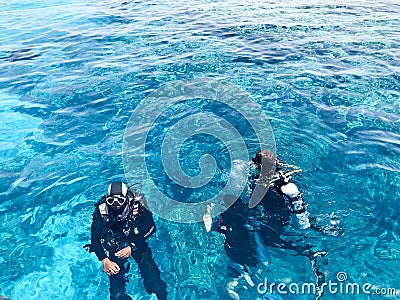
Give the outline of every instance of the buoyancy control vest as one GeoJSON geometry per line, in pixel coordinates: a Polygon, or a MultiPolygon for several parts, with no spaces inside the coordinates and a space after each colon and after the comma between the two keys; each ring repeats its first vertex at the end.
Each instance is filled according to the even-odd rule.
{"type": "Polygon", "coordinates": [[[307,205],[303,200],[302,194],[301,194],[296,185],[292,180],[292,173],[302,172],[301,169],[293,165],[286,164],[279,160],[276,160],[276,169],[273,177],[269,184],[269,190],[261,202],[262,206],[265,208],[264,215],[265,220],[273,223],[285,225],[288,224],[290,219],[295,226],[304,229],[309,227],[308,212],[306,211],[307,205]]]}
{"type": "Polygon", "coordinates": [[[128,202],[122,212],[118,214],[106,203],[106,196],[103,196],[97,204],[102,218],[102,222],[103,232],[101,241],[104,248],[109,251],[115,252],[129,245],[133,242],[139,247],[144,243],[144,235],[148,232],[149,228],[147,220],[146,221],[147,215],[144,211],[145,209],[142,203],[144,195],[134,190],[135,191],[128,190],[127,199],[128,197],[128,202]],[[146,214],[146,216],[142,216],[142,214],[146,214]]]}

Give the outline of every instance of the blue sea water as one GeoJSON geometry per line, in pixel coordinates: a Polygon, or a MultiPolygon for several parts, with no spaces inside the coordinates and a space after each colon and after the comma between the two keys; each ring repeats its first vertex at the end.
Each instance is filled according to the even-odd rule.
{"type": "MultiPolygon", "coordinates": [[[[301,176],[296,178],[317,224],[329,226],[338,221],[344,230],[343,236],[309,234],[308,241],[317,247],[328,250],[327,279],[340,284],[336,274],[344,271],[348,277],[344,283],[371,284],[373,288],[395,288],[398,296],[366,295],[327,294],[321,299],[400,299],[400,217],[400,3],[394,0],[374,1],[293,1],[245,1],[241,0],[145,1],[14,1],[0,1],[0,294],[13,299],[108,299],[108,280],[95,256],[81,247],[89,241],[92,206],[105,191],[110,180],[124,180],[122,152],[124,130],[136,106],[152,92],[171,81],[205,78],[223,80],[244,90],[262,107],[271,122],[279,158],[304,169],[301,176]]],[[[169,289],[170,299],[231,299],[225,287],[231,280],[226,274],[227,259],[223,247],[223,237],[213,234],[206,234],[201,223],[183,224],[170,222],[155,216],[158,233],[149,243],[169,289]]],[[[252,286],[242,277],[234,290],[243,299],[263,299],[255,287],[266,278],[270,282],[299,283],[315,281],[308,261],[287,251],[268,249],[269,263],[250,273],[256,285],[252,286]]],[[[202,153],[210,153],[222,160],[227,150],[215,139],[197,135],[182,150],[180,158],[185,165],[194,166],[202,153]]],[[[146,149],[161,174],[159,156],[160,133],[197,105],[189,104],[184,111],[178,106],[159,121],[153,132],[154,146],[146,149]]],[[[127,291],[136,299],[151,299],[144,289],[134,265],[127,291]]],[[[289,295],[280,295],[282,299],[312,299],[309,295],[289,295]]],[[[235,125],[236,114],[227,112],[226,119],[235,125]]],[[[156,172],[156,180],[161,186],[165,177],[156,172]]],[[[265,294],[264,299],[274,299],[278,296],[265,294]]],[[[210,187],[203,192],[210,193],[216,188],[210,187]]]]}

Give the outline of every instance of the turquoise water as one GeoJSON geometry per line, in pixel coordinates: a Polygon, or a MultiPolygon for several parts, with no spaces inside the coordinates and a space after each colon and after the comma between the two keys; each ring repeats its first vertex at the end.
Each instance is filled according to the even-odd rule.
{"type": "MultiPolygon", "coordinates": [[[[0,294],[13,299],[108,299],[108,281],[94,255],[88,253],[81,247],[88,242],[93,205],[112,180],[123,180],[122,141],[126,125],[134,109],[147,95],[167,82],[200,78],[222,79],[245,90],[262,106],[273,128],[278,155],[285,161],[302,167],[303,171],[299,184],[312,214],[322,226],[338,219],[345,231],[343,236],[310,234],[309,240],[318,247],[329,250],[328,279],[335,281],[338,272],[346,272],[349,282],[397,289],[398,296],[326,294],[322,299],[399,299],[400,235],[399,218],[400,202],[400,4],[395,1],[339,1],[334,3],[297,1],[289,4],[273,1],[250,4],[243,0],[207,1],[72,1],[64,0],[52,5],[44,1],[0,1],[0,194],[0,294]]],[[[222,246],[222,236],[204,233],[202,224],[184,224],[172,223],[156,217],[159,234],[149,242],[173,299],[229,299],[225,286],[230,280],[226,275],[227,259],[222,246]]],[[[308,261],[289,252],[269,249],[270,264],[251,272],[255,285],[267,278],[275,282],[314,282],[308,261]]],[[[225,153],[215,139],[199,145],[200,137],[187,144],[195,144],[195,155],[191,156],[190,146],[183,149],[181,159],[193,166],[199,157],[198,151],[211,152],[222,158],[225,153]]],[[[136,299],[149,299],[134,266],[128,289],[136,299]]],[[[235,289],[242,299],[262,299],[261,295],[242,278],[235,289]]],[[[166,129],[182,116],[171,113],[164,121],[166,129]]],[[[308,295],[281,295],[283,299],[311,299],[308,295]]],[[[226,118],[234,124],[235,114],[227,112],[226,118]]],[[[157,159],[157,146],[147,150],[157,159]]],[[[153,130],[157,145],[157,131],[163,128],[162,124],[153,130]]],[[[161,185],[163,176],[156,178],[161,185]]]]}

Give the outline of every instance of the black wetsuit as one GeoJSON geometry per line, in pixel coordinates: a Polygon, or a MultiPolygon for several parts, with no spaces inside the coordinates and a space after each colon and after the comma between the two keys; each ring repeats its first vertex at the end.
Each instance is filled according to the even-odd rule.
{"type": "MultiPolygon", "coordinates": [[[[261,241],[265,246],[276,247],[294,251],[298,255],[304,256],[310,259],[314,273],[317,278],[317,286],[321,286],[325,279],[324,275],[316,264],[317,255],[308,244],[304,244],[304,239],[301,237],[302,245],[298,245],[297,242],[284,239],[285,229],[290,223],[291,219],[291,214],[300,214],[306,211],[307,204],[301,198],[297,199],[293,199],[289,197],[282,192],[282,186],[292,182],[291,178],[284,176],[285,170],[281,161],[277,160],[275,173],[268,190],[266,194],[258,205],[263,207],[261,215],[259,210],[255,210],[257,215],[256,219],[260,220],[259,229],[261,241]],[[296,210],[293,204],[293,200],[300,200],[301,204],[296,210]]],[[[252,176],[252,188],[254,189],[259,175],[252,176]]]]}
{"type": "Polygon", "coordinates": [[[106,205],[104,196],[97,204],[93,217],[93,222],[91,228],[91,242],[90,251],[95,253],[100,261],[107,257],[106,251],[110,260],[118,264],[120,268],[119,274],[109,276],[110,282],[110,300],[131,299],[126,293],[127,274],[130,268],[130,265],[127,259],[116,258],[115,253],[124,248],[133,242],[136,246],[136,250],[133,247],[131,255],[138,265],[140,273],[142,277],[146,291],[150,294],[155,293],[158,299],[167,299],[166,283],[160,277],[160,272],[153,259],[151,250],[147,244],[145,236],[150,232],[155,233],[155,224],[151,213],[143,205],[139,204],[139,211],[135,218],[130,212],[124,220],[119,220],[115,212],[109,207],[107,207],[108,216],[101,216],[99,205],[106,205]]]}
{"type": "Polygon", "coordinates": [[[269,225],[277,230],[281,230],[282,228],[290,223],[291,204],[286,197],[285,198],[280,189],[280,183],[273,183],[269,188],[266,194],[260,203],[263,207],[265,211],[265,220],[269,225]]]}
{"type": "MultiPolygon", "coordinates": [[[[283,162],[277,159],[275,172],[271,182],[263,183],[265,182],[259,183],[268,187],[268,191],[258,205],[263,208],[263,222],[273,229],[277,232],[282,233],[285,227],[290,224],[292,213],[297,213],[304,212],[306,208],[306,204],[301,200],[303,202],[301,211],[296,211],[293,206],[293,199],[283,194],[281,187],[289,183],[292,183],[291,177],[287,177],[284,175],[286,171],[283,162]]],[[[253,191],[258,183],[263,181],[259,179],[259,174],[250,177],[250,186],[253,191]]]]}
{"type": "Polygon", "coordinates": [[[254,236],[245,225],[248,220],[247,206],[240,198],[238,200],[217,218],[213,223],[212,230],[222,233],[225,237],[224,248],[229,258],[234,262],[244,266],[256,266],[258,262],[256,249],[256,245],[254,240],[254,236]]]}
{"type": "MultiPolygon", "coordinates": [[[[285,241],[281,236],[285,234],[286,228],[290,223],[291,219],[291,214],[301,212],[293,210],[293,199],[283,194],[281,187],[293,181],[290,178],[285,176],[286,171],[284,167],[284,163],[280,160],[276,160],[276,167],[273,178],[265,183],[263,178],[260,179],[260,174],[255,174],[249,178],[250,184],[250,188],[254,191],[258,183],[268,188],[267,192],[259,203],[257,208],[251,210],[251,214],[257,222],[257,229],[260,234],[261,242],[266,246],[276,247],[293,250],[302,255],[308,248],[308,246],[305,247],[297,246],[291,241],[285,241]]],[[[305,211],[306,206],[303,201],[303,211],[305,211]]]]}

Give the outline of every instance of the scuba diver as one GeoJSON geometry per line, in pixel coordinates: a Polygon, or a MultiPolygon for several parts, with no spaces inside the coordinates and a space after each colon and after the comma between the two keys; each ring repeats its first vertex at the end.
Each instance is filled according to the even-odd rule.
{"type": "Polygon", "coordinates": [[[304,201],[302,195],[295,184],[292,180],[291,174],[303,171],[297,168],[289,172],[284,168],[287,166],[294,167],[296,166],[287,165],[278,159],[276,159],[274,154],[267,150],[263,150],[258,152],[252,160],[256,167],[256,174],[251,177],[251,190],[254,191],[256,186],[260,185],[268,189],[266,193],[259,203],[259,209],[262,214],[262,219],[271,227],[277,231],[281,231],[285,226],[290,224],[297,229],[305,229],[310,228],[309,214],[307,211],[307,205],[304,201]],[[274,172],[271,177],[267,176],[262,176],[262,164],[269,166],[274,166],[274,172]]]}
{"type": "Polygon", "coordinates": [[[250,276],[248,275],[249,267],[255,267],[260,263],[264,263],[268,260],[260,251],[256,232],[249,230],[249,208],[241,199],[231,195],[225,195],[223,199],[223,206],[227,209],[214,219],[211,216],[214,204],[209,205],[206,212],[203,217],[205,228],[207,232],[214,231],[218,232],[224,235],[224,249],[231,263],[228,267],[228,274],[233,280],[227,284],[227,293],[234,299],[240,299],[239,295],[234,291],[234,287],[238,284],[238,279],[243,277],[250,286],[255,286],[250,276]]]}
{"type": "MultiPolygon", "coordinates": [[[[235,196],[228,195],[224,197],[224,206],[229,208],[213,220],[211,213],[214,205],[209,205],[203,219],[207,233],[212,230],[222,233],[225,237],[224,248],[231,261],[241,266],[241,272],[236,271],[238,276],[244,275],[247,282],[251,285],[252,281],[248,273],[248,267],[253,267],[260,263],[268,261],[267,255],[264,251],[265,247],[272,247],[294,251],[296,255],[307,257],[311,263],[312,270],[317,282],[318,299],[322,296],[323,292],[322,286],[325,281],[325,274],[320,269],[317,260],[326,256],[326,252],[312,250],[310,245],[298,245],[299,241],[304,242],[303,236],[297,241],[287,240],[283,237],[296,235],[286,230],[289,224],[296,229],[306,229],[311,228],[307,207],[298,188],[292,180],[290,175],[301,170],[292,166],[287,165],[275,158],[273,153],[264,150],[258,152],[252,160],[255,166],[256,174],[250,178],[250,186],[252,193],[260,196],[259,203],[252,209],[240,199],[231,199],[235,196]],[[257,185],[262,185],[267,191],[263,194],[254,193],[257,185]],[[262,171],[263,165],[272,170],[271,176],[262,171]],[[296,169],[287,172],[286,167],[291,167],[296,169]]],[[[228,290],[232,298],[239,299],[238,295],[234,293],[232,289],[228,290]]]]}
{"type": "Polygon", "coordinates": [[[265,150],[260,150],[252,160],[255,165],[257,173],[252,178],[251,186],[253,191],[258,184],[268,189],[256,208],[252,210],[257,229],[261,234],[262,243],[267,246],[276,247],[295,251],[297,255],[304,256],[310,260],[314,276],[316,277],[317,288],[318,294],[316,299],[318,299],[323,295],[323,290],[322,286],[325,281],[325,274],[321,272],[316,259],[325,257],[327,252],[320,251],[314,252],[308,244],[304,246],[296,245],[297,242],[287,241],[281,237],[289,234],[286,233],[286,228],[291,224],[293,228],[305,230],[309,228],[321,231],[318,227],[310,224],[309,215],[307,209],[307,205],[304,201],[301,193],[292,179],[291,174],[302,171],[300,169],[291,165],[284,164],[281,160],[277,159],[272,152],[265,150]],[[263,165],[269,167],[274,165],[272,176],[263,176],[263,165]],[[295,168],[291,171],[287,171],[286,167],[295,168]]]}
{"type": "Polygon", "coordinates": [[[255,248],[255,242],[247,227],[248,217],[248,206],[240,199],[232,199],[233,195],[226,195],[224,198],[224,206],[228,208],[216,218],[212,221],[211,212],[213,206],[208,206],[208,211],[203,217],[204,224],[207,232],[212,231],[216,231],[223,234],[225,236],[224,247],[228,257],[234,262],[240,264],[245,270],[245,266],[256,266],[258,262],[257,255],[255,248]],[[232,203],[233,200],[234,202],[230,207],[227,203],[232,203]]]}
{"type": "Polygon", "coordinates": [[[137,263],[146,291],[150,294],[155,293],[159,300],[163,300],[167,299],[166,283],[160,278],[160,272],[153,259],[151,250],[146,241],[151,236],[155,233],[156,229],[154,221],[151,212],[146,209],[143,204],[144,198],[142,194],[128,189],[123,182],[114,182],[109,185],[108,193],[99,200],[95,205],[95,210],[93,214],[93,220],[91,228],[91,242],[89,251],[95,253],[98,259],[103,265],[103,271],[109,276],[110,284],[110,300],[131,300],[132,298],[126,293],[127,274],[131,266],[127,259],[131,256],[137,263]]]}

